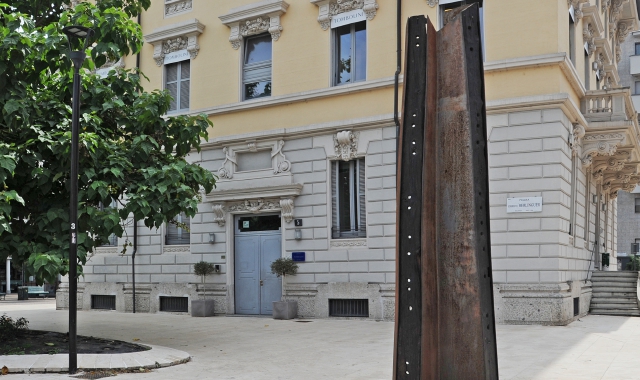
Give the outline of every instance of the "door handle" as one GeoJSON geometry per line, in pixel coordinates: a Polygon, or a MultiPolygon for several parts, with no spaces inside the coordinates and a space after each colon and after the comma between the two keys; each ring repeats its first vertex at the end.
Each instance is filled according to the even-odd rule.
{"type": "Polygon", "coordinates": [[[264,285],[263,280],[260,280],[260,286],[263,286],[264,285]]]}

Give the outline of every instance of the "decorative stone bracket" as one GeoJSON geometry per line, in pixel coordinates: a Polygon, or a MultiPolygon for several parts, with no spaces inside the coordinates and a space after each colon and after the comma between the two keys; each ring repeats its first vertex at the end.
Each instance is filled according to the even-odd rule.
{"type": "MultiPolygon", "coordinates": [[[[360,9],[364,11],[366,15],[366,19],[370,21],[373,20],[377,13],[379,6],[376,0],[310,0],[310,2],[318,6],[319,10],[318,22],[323,30],[328,30],[331,24],[331,19],[335,16],[342,13],[360,9]]],[[[429,5],[430,5],[433,0],[429,0],[429,5]]]]}
{"type": "Polygon", "coordinates": [[[569,145],[572,152],[572,156],[580,156],[582,148],[582,138],[584,137],[586,130],[582,125],[578,124],[574,124],[573,129],[569,137],[569,145]]]}
{"type": "Polygon", "coordinates": [[[622,144],[625,139],[625,134],[618,132],[611,133],[600,133],[590,134],[584,137],[582,144],[582,162],[585,167],[591,166],[594,162],[595,157],[600,156],[611,156],[615,154],[618,147],[622,144]]]}
{"type": "Polygon", "coordinates": [[[349,161],[357,157],[358,147],[359,132],[341,131],[334,135],[334,140],[335,158],[345,161],[349,161]]]}
{"type": "Polygon", "coordinates": [[[271,34],[272,40],[277,41],[283,30],[281,23],[280,16],[287,11],[289,4],[282,0],[267,0],[256,3],[250,4],[232,9],[226,14],[219,17],[223,24],[230,28],[230,35],[229,40],[233,48],[237,50],[241,45],[243,38],[249,36],[266,32],[271,34]]]}
{"type": "Polygon", "coordinates": [[[154,53],[153,58],[158,66],[162,66],[166,55],[173,52],[181,50],[187,50],[191,59],[196,58],[200,48],[198,44],[198,37],[203,31],[205,26],[196,19],[192,19],[186,21],[161,27],[156,29],[151,33],[144,36],[146,42],[151,43],[154,47],[154,53]]]}

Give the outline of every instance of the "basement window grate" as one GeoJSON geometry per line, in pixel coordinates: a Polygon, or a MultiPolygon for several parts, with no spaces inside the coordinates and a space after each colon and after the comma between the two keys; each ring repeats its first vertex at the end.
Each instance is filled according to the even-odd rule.
{"type": "Polygon", "coordinates": [[[160,296],[160,311],[171,312],[188,312],[188,297],[168,297],[160,296]]]}
{"type": "Polygon", "coordinates": [[[369,317],[369,308],[368,299],[329,299],[329,317],[369,317]]]}
{"type": "Polygon", "coordinates": [[[580,312],[580,298],[578,297],[574,297],[573,300],[574,312],[574,316],[578,316],[580,312]]]}
{"type": "Polygon", "coordinates": [[[116,310],[116,295],[91,295],[91,308],[101,310],[116,310]]]}

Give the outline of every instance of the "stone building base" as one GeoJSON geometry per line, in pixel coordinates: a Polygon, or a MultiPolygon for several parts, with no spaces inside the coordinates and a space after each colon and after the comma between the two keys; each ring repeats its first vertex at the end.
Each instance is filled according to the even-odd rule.
{"type": "Polygon", "coordinates": [[[494,300],[496,323],[501,324],[528,324],[551,325],[567,325],[575,320],[588,314],[592,294],[591,281],[573,281],[573,282],[554,284],[494,284],[494,300]],[[579,298],[579,310],[578,315],[574,315],[574,298],[579,298]]]}
{"type": "MultiPolygon", "coordinates": [[[[226,286],[217,284],[167,283],[136,283],[136,313],[155,313],[160,311],[160,297],[164,296],[177,297],[187,297],[189,306],[188,314],[191,312],[191,300],[204,299],[204,290],[206,285],[207,299],[214,299],[216,314],[227,314],[226,286]]],[[[92,310],[92,295],[110,295],[116,297],[116,312],[133,312],[133,283],[78,283],[78,310],[92,310]]],[[[69,288],[68,283],[62,283],[59,288],[56,295],[56,309],[65,311],[69,306],[69,288]]]]}
{"type": "Polygon", "coordinates": [[[395,284],[379,284],[363,283],[331,282],[333,283],[306,285],[287,285],[287,300],[296,300],[298,303],[298,317],[329,318],[329,299],[367,299],[369,307],[369,319],[389,321],[394,321],[395,317],[395,284]]]}

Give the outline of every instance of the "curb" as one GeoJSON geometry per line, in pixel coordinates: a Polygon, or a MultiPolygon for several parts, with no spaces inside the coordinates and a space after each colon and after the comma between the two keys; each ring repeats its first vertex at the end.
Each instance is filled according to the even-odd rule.
{"type": "MultiPolygon", "coordinates": [[[[166,347],[144,344],[152,350],[130,353],[114,354],[78,354],[78,370],[121,370],[133,368],[155,369],[187,363],[191,360],[191,356],[186,352],[166,347]]],[[[10,355],[0,356],[0,368],[6,366],[9,370],[8,374],[27,373],[68,373],[68,354],[42,354],[38,355],[10,355]]]]}

